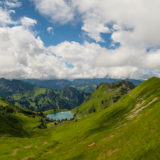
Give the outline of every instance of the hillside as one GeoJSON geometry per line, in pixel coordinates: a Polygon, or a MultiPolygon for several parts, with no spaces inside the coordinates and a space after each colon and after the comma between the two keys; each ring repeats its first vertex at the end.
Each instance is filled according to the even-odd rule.
{"type": "Polygon", "coordinates": [[[54,125],[53,123],[49,123],[47,129],[39,132],[39,134],[31,138],[27,138],[3,137],[0,141],[1,146],[0,155],[0,159],[24,159],[41,160],[45,159],[50,160],[121,160],[155,160],[160,159],[160,135],[159,137],[160,129],[160,115],[159,117],[160,109],[160,78],[153,78],[144,82],[127,94],[119,99],[116,103],[98,112],[89,115],[85,118],[76,122],[72,121],[59,125],[54,125]]]}
{"type": "Polygon", "coordinates": [[[17,106],[37,111],[42,111],[50,109],[71,109],[83,103],[88,94],[87,94],[76,89],[72,87],[66,87],[60,90],[54,90],[46,88],[42,88],[38,86],[32,85],[22,81],[18,80],[8,80],[3,78],[1,79],[0,80],[0,96],[2,97],[11,103],[17,106]]]}
{"type": "Polygon", "coordinates": [[[2,78],[0,80],[0,96],[4,98],[6,98],[6,97],[16,93],[21,93],[26,91],[34,89],[33,88],[33,86],[29,84],[22,81],[16,80],[9,80],[2,78]]]}
{"type": "Polygon", "coordinates": [[[39,124],[38,120],[39,118],[38,114],[31,111],[20,108],[19,108],[0,98],[0,136],[6,134],[4,135],[16,136],[21,137],[30,136],[31,132],[32,132],[33,128],[34,127],[39,124]]]}
{"type": "Polygon", "coordinates": [[[79,91],[72,87],[64,88],[58,91],[50,89],[37,87],[32,88],[34,89],[25,92],[14,94],[8,97],[7,100],[13,104],[17,106],[22,107],[33,110],[38,111],[43,111],[51,109],[71,109],[81,104],[85,99],[87,95],[87,94],[84,93],[79,91]]]}
{"type": "Polygon", "coordinates": [[[86,93],[90,94],[96,89],[97,85],[93,83],[89,83],[91,84],[71,84],[71,87],[75,88],[80,91],[86,93]]]}
{"type": "Polygon", "coordinates": [[[135,87],[131,82],[125,81],[118,81],[120,82],[110,83],[103,83],[98,86],[95,90],[82,105],[73,109],[74,114],[75,114],[77,119],[79,119],[88,115],[89,114],[101,111],[101,110],[106,108],[112,105],[119,100],[122,96],[126,94],[135,87]]]}

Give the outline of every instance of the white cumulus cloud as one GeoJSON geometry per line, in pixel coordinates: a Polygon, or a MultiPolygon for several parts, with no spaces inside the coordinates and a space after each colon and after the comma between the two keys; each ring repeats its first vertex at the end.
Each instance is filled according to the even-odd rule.
{"type": "Polygon", "coordinates": [[[20,1],[16,0],[5,0],[4,3],[7,7],[12,8],[16,8],[21,6],[22,4],[20,1]]]}
{"type": "MultiPolygon", "coordinates": [[[[32,29],[37,22],[36,20],[28,17],[22,17],[17,21],[13,21],[11,17],[11,13],[9,9],[0,8],[0,77],[13,78],[43,78],[47,79],[60,78],[87,78],[108,76],[114,78],[146,78],[154,75],[156,76],[160,76],[160,47],[159,49],[160,39],[159,35],[160,33],[159,8],[160,2],[157,0],[152,1],[146,0],[133,1],[129,0],[103,0],[99,1],[93,0],[78,0],[74,1],[70,0],[34,0],[37,10],[42,14],[50,18],[54,22],[60,22],[61,24],[73,21],[78,14],[83,24],[82,28],[90,37],[96,41],[91,43],[87,42],[81,43],[64,41],[57,45],[46,47],[41,39],[32,29]],[[101,33],[110,33],[113,43],[119,42],[121,46],[113,50],[100,46],[97,42],[106,40],[101,37],[101,33]],[[70,68],[68,65],[74,66],[70,68]],[[148,52],[146,50],[150,48],[148,52]]],[[[47,31],[52,31],[52,28],[48,28],[47,31]]]]}
{"type": "Polygon", "coordinates": [[[0,6],[0,26],[5,26],[9,24],[13,24],[16,22],[13,22],[10,16],[10,12],[9,12],[5,10],[0,6]]]}
{"type": "Polygon", "coordinates": [[[70,6],[70,5],[69,1],[63,0],[44,0],[46,1],[42,0],[31,0],[33,1],[35,5],[37,10],[42,14],[45,16],[49,17],[53,22],[58,22],[63,24],[72,20],[74,16],[74,15],[70,6]]]}
{"type": "Polygon", "coordinates": [[[47,30],[47,32],[53,35],[54,34],[54,30],[53,27],[48,27],[47,30]]]}
{"type": "Polygon", "coordinates": [[[37,25],[37,21],[34,19],[27,17],[22,17],[20,21],[21,24],[26,27],[31,27],[35,25],[36,23],[37,25]]]}

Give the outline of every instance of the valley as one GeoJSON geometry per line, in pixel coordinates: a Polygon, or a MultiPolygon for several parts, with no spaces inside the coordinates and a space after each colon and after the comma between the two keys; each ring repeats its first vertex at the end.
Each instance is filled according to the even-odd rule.
{"type": "Polygon", "coordinates": [[[58,0],[0,0],[0,160],[160,160],[160,35],[160,6],[160,0],[58,0]]]}
{"type": "MultiPolygon", "coordinates": [[[[25,130],[27,129],[28,133],[26,134],[22,133],[16,135],[15,133],[9,136],[6,128],[11,128],[12,124],[8,122],[8,118],[3,120],[2,124],[8,124],[0,130],[0,143],[1,147],[0,154],[0,159],[6,159],[10,160],[15,159],[29,159],[65,160],[88,160],[92,159],[97,160],[122,160],[129,160],[136,159],[143,160],[160,159],[159,142],[159,135],[160,129],[159,125],[160,119],[159,115],[160,111],[160,79],[155,77],[150,79],[135,87],[129,83],[123,81],[121,82],[110,84],[102,84],[86,99],[84,103],[72,110],[73,113],[78,112],[74,119],[71,121],[62,121],[55,124],[55,122],[45,120],[44,115],[37,115],[37,112],[33,112],[34,114],[25,115],[17,110],[12,113],[4,113],[8,116],[14,116],[19,119],[16,123],[20,122],[25,130]],[[88,113],[88,108],[95,104],[95,111],[88,113]],[[37,126],[46,122],[46,128],[41,129],[37,126]],[[95,98],[99,96],[103,98],[95,98]],[[6,130],[6,132],[2,132],[2,130],[6,130]],[[101,103],[103,99],[105,102],[101,103]],[[114,98],[120,95],[118,98],[114,98]],[[23,134],[23,139],[21,136],[23,134]]],[[[16,107],[3,100],[0,103],[1,106],[11,106],[16,109],[16,107]]],[[[14,129],[18,132],[22,128],[20,127],[14,129]]],[[[1,117],[4,117],[1,108],[0,113],[1,117]]]]}

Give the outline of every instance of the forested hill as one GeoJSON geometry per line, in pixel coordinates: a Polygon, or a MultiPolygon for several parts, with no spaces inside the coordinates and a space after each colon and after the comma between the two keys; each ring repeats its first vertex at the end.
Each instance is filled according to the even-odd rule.
{"type": "Polygon", "coordinates": [[[76,89],[72,87],[66,87],[60,90],[55,90],[47,88],[44,88],[26,83],[19,80],[9,80],[2,78],[4,79],[0,79],[0,96],[7,100],[8,101],[17,106],[37,111],[42,111],[50,109],[71,109],[83,103],[88,94],[87,94],[76,89]]]}

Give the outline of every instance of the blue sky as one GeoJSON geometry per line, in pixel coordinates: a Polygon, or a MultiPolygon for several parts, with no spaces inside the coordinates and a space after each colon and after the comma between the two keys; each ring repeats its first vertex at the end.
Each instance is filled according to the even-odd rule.
{"type": "Polygon", "coordinates": [[[126,78],[145,79],[154,76],[160,76],[160,35],[159,8],[160,2],[156,1],[152,2],[143,0],[139,1],[125,0],[102,0],[100,1],[94,0],[12,0],[1,0],[0,5],[0,66],[2,69],[0,72],[0,77],[13,78],[34,78],[43,79],[66,78],[101,78],[106,76],[112,78],[126,78]]]}
{"type": "Polygon", "coordinates": [[[82,43],[83,39],[81,29],[81,24],[82,23],[78,22],[75,24],[70,23],[62,25],[61,25],[57,23],[53,23],[47,18],[38,13],[35,8],[33,4],[33,3],[30,2],[25,0],[22,0],[23,5],[20,7],[15,9],[16,13],[17,14],[13,14],[14,19],[18,19],[23,16],[29,17],[37,20],[37,24],[34,28],[45,44],[45,46],[54,45],[58,44],[66,40],[67,41],[76,41],[82,43]],[[54,29],[54,33],[53,35],[48,33],[47,30],[48,27],[53,27],[54,29]]]}
{"type": "MultiPolygon", "coordinates": [[[[82,44],[84,41],[95,42],[97,42],[95,40],[91,38],[81,29],[83,25],[81,21],[77,19],[76,21],[64,24],[59,24],[61,23],[55,22],[53,23],[49,18],[40,14],[35,8],[34,4],[30,1],[22,0],[22,4],[20,7],[13,9],[16,11],[14,15],[13,13],[12,16],[14,20],[18,20],[21,17],[26,16],[24,17],[29,17],[36,20],[38,22],[37,23],[34,27],[34,29],[37,33],[38,37],[39,35],[43,41],[45,45],[45,46],[56,45],[64,41],[74,41],[78,42],[82,44]],[[48,27],[52,27],[53,29],[53,34],[48,33],[47,30],[48,27]]],[[[116,42],[114,48],[111,44],[113,43],[113,40],[111,38],[112,33],[103,34],[105,33],[103,33],[101,34],[102,38],[106,41],[102,42],[98,42],[98,44],[109,49],[113,49],[119,47],[120,44],[116,42]]],[[[108,25],[108,27],[113,27],[110,25],[108,25]]]]}

